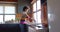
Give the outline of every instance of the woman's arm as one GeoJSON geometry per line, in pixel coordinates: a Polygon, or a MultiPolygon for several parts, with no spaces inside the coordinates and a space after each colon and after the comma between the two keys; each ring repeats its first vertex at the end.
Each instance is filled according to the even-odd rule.
{"type": "Polygon", "coordinates": [[[27,13],[26,16],[27,14],[28,18],[33,20],[34,22],[35,20],[35,19],[30,17],[27,13]]]}

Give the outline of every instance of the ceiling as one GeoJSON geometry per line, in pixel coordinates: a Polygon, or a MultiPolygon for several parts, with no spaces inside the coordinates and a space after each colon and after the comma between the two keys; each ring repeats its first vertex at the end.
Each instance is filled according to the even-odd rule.
{"type": "Polygon", "coordinates": [[[19,0],[0,0],[1,1],[13,2],[17,2],[19,0]]]}
{"type": "MultiPolygon", "coordinates": [[[[13,2],[18,2],[18,0],[0,0],[1,1],[13,2]]],[[[41,3],[43,3],[47,0],[41,0],[41,3]]],[[[29,0],[30,2],[35,1],[37,0],[29,0]]],[[[22,1],[26,1],[28,0],[24,0],[22,1]]]]}
{"type": "MultiPolygon", "coordinates": [[[[0,0],[1,1],[13,2],[18,2],[18,0],[0,0]]],[[[32,0],[30,0],[28,1],[32,2],[32,0]]],[[[23,1],[27,1],[28,0],[23,0],[23,1]]]]}

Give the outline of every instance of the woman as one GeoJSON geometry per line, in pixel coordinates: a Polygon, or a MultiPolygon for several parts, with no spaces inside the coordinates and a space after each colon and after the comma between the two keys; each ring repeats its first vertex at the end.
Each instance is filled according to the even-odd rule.
{"type": "Polygon", "coordinates": [[[27,6],[24,6],[23,8],[23,12],[21,18],[21,22],[19,23],[23,24],[27,24],[26,21],[27,18],[30,18],[27,12],[31,9],[27,6]]]}
{"type": "MultiPolygon", "coordinates": [[[[31,9],[27,6],[24,6],[23,9],[22,17],[21,18],[21,22],[20,23],[22,24],[21,31],[23,32],[27,31],[27,32],[30,31],[29,32],[31,31],[31,27],[30,28],[29,26],[29,31],[27,26],[29,25],[32,26],[33,27],[35,27],[30,24],[33,24],[27,19],[33,19],[31,20],[36,21],[28,15],[28,11],[31,9]],[[25,29],[26,27],[27,29],[27,30],[25,29]],[[27,23],[28,25],[26,25],[27,23]],[[23,18],[25,19],[22,19],[23,18]],[[23,24],[24,24],[24,25],[23,26],[23,24]],[[24,27],[25,27],[25,28],[24,29],[24,27]],[[25,31],[23,31],[23,30],[24,30],[25,31]]],[[[36,11],[32,13],[38,12],[39,11],[36,11]]],[[[33,31],[36,31],[33,29],[32,27],[33,31]]]]}
{"type": "Polygon", "coordinates": [[[21,32],[28,32],[28,25],[26,25],[27,23],[26,19],[29,18],[30,18],[27,13],[28,12],[30,8],[26,6],[23,7],[23,12],[21,18],[20,24],[21,32]],[[24,19],[23,20],[23,18],[24,18],[24,19]]]}

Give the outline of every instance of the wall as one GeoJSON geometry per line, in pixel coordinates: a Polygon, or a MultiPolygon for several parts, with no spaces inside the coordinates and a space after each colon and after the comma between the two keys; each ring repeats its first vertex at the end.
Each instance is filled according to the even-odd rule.
{"type": "Polygon", "coordinates": [[[49,32],[60,32],[60,0],[47,0],[48,10],[49,17],[48,18],[49,28],[50,26],[49,32]]]}
{"type": "Polygon", "coordinates": [[[29,5],[30,7],[30,1],[28,0],[18,0],[18,13],[22,13],[23,7],[29,5]]]}
{"type": "MultiPolygon", "coordinates": [[[[21,14],[23,10],[23,7],[26,6],[30,6],[30,8],[31,8],[31,1],[32,0],[18,0],[18,10],[17,11],[16,18],[19,18],[20,20],[20,16],[23,14],[21,14]]],[[[30,14],[32,10],[33,9],[29,9],[31,10],[29,12],[29,16],[32,17],[32,14],[30,14]]],[[[23,20],[25,20],[24,17],[23,20]]]]}

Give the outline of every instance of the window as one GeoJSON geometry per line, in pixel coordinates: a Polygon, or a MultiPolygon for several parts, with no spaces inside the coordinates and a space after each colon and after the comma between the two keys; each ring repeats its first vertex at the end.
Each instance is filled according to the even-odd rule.
{"type": "Polygon", "coordinates": [[[35,23],[41,23],[41,11],[39,11],[41,8],[41,5],[40,0],[37,1],[37,2],[33,4],[33,10],[34,12],[37,11],[39,12],[37,12],[32,15],[34,15],[34,19],[38,22],[35,23]]]}
{"type": "Polygon", "coordinates": [[[16,15],[15,10],[15,6],[9,5],[5,6],[7,5],[4,5],[0,6],[0,22],[9,21],[13,19],[14,21],[15,19],[15,13],[16,15]]]}
{"type": "MultiPolygon", "coordinates": [[[[34,13],[33,16],[36,22],[36,24],[39,24],[39,26],[42,26],[41,22],[42,24],[41,19],[41,11],[39,11],[41,8],[41,1],[40,0],[36,0],[38,1],[34,3],[33,6],[33,12],[37,11],[39,12],[34,13]]],[[[37,27],[37,29],[38,29],[38,28],[37,27]]],[[[40,27],[40,29],[41,29],[41,28],[40,27]]]]}
{"type": "Polygon", "coordinates": [[[0,15],[0,22],[3,22],[3,15],[0,15]]]}
{"type": "Polygon", "coordinates": [[[3,12],[3,6],[0,6],[0,14],[4,13],[3,12]]]}
{"type": "Polygon", "coordinates": [[[15,14],[15,7],[13,6],[5,6],[5,14],[15,14]]]}
{"type": "MultiPolygon", "coordinates": [[[[37,23],[41,23],[41,11],[40,11],[38,12],[37,13],[37,23]]],[[[41,4],[40,0],[37,0],[37,7],[36,10],[37,8],[36,12],[37,11],[41,9],[41,4]],[[38,3],[39,3],[39,4],[38,5],[38,3]]]]}
{"type": "Polygon", "coordinates": [[[15,15],[5,15],[5,21],[8,21],[13,19],[14,21],[15,19],[15,15]]]}

